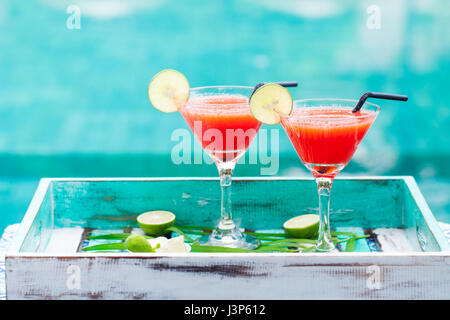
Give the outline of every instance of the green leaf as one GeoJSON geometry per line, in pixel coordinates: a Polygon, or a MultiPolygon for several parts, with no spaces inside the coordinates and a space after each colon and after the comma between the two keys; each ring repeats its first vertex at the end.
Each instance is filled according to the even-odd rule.
{"type": "Polygon", "coordinates": [[[343,232],[331,231],[331,235],[334,236],[342,235],[345,236],[356,237],[357,235],[357,234],[350,232],[343,232]]]}
{"type": "Polygon", "coordinates": [[[111,243],[95,245],[86,247],[81,250],[83,251],[96,251],[115,250],[125,250],[126,248],[125,244],[122,242],[118,243],[111,243]]]}
{"type": "Polygon", "coordinates": [[[207,230],[211,231],[215,229],[216,228],[211,227],[199,226],[176,226],[181,229],[192,230],[207,230]]]}
{"type": "MultiPolygon", "coordinates": [[[[191,242],[191,252],[239,252],[243,253],[258,252],[295,252],[299,250],[304,253],[314,251],[314,246],[309,246],[305,244],[316,244],[316,240],[310,239],[306,239],[286,238],[289,236],[285,233],[243,232],[254,236],[263,241],[268,241],[263,243],[260,247],[254,250],[200,245],[185,233],[201,235],[209,234],[215,228],[202,226],[171,226],[164,231],[166,232],[170,231],[185,237],[186,241],[191,242]],[[294,250],[288,248],[298,248],[294,250]]],[[[338,232],[332,231],[333,239],[335,243],[347,242],[345,251],[350,252],[355,250],[356,240],[369,237],[369,235],[358,236],[350,232],[338,232]],[[343,239],[336,239],[337,235],[350,237],[343,239]]],[[[123,243],[110,243],[91,246],[82,249],[82,251],[97,251],[120,250],[127,249],[123,243]]],[[[131,233],[115,233],[88,237],[85,239],[125,240],[131,233]]],[[[145,236],[148,240],[155,237],[145,236]]]]}
{"type": "Polygon", "coordinates": [[[185,234],[187,233],[195,235],[208,235],[212,233],[210,232],[206,232],[195,230],[190,230],[182,229],[178,227],[175,228],[177,228],[185,234]]]}
{"type": "Polygon", "coordinates": [[[191,252],[201,252],[206,253],[204,252],[215,253],[248,253],[271,252],[269,251],[276,252],[294,252],[297,250],[288,249],[284,247],[279,247],[275,246],[271,247],[261,247],[257,249],[254,250],[237,248],[232,248],[216,246],[196,245],[191,245],[191,252]]]}
{"type": "Polygon", "coordinates": [[[195,240],[193,239],[187,235],[182,231],[178,228],[174,226],[172,226],[167,228],[166,228],[164,232],[171,231],[176,233],[181,236],[184,236],[185,240],[189,242],[193,242],[195,240]]]}
{"type": "Polygon", "coordinates": [[[115,234],[108,234],[93,236],[86,237],[86,239],[93,240],[99,239],[110,240],[124,240],[131,234],[129,233],[117,233],[115,234]]]}
{"type": "Polygon", "coordinates": [[[318,242],[315,240],[298,238],[290,238],[286,239],[275,240],[262,244],[265,245],[270,245],[274,244],[283,243],[287,242],[287,243],[312,244],[314,245],[318,242]]]}
{"type": "Polygon", "coordinates": [[[303,245],[294,243],[286,243],[282,244],[266,246],[262,246],[254,250],[257,251],[278,251],[279,249],[284,250],[293,250],[290,248],[302,249],[308,247],[303,245]]]}
{"type": "MultiPolygon", "coordinates": [[[[86,239],[93,240],[126,240],[126,238],[132,234],[130,233],[115,233],[111,234],[108,234],[93,236],[86,237],[86,239]]],[[[155,237],[152,237],[144,235],[145,238],[149,239],[153,239],[155,237]]]]}
{"type": "Polygon", "coordinates": [[[352,239],[353,239],[357,240],[367,238],[371,236],[367,235],[363,235],[361,236],[356,236],[343,239],[335,239],[335,243],[339,243],[348,241],[352,239]]]}
{"type": "Polygon", "coordinates": [[[301,251],[303,253],[305,253],[312,252],[315,248],[313,245],[312,247],[306,248],[301,251]]]}
{"type": "Polygon", "coordinates": [[[355,237],[353,237],[346,243],[345,252],[354,252],[356,244],[356,240],[355,237]]]}
{"type": "Polygon", "coordinates": [[[288,235],[285,233],[268,233],[260,232],[262,233],[250,232],[243,232],[249,235],[252,235],[256,237],[273,237],[286,238],[288,235]]]}
{"type": "Polygon", "coordinates": [[[198,245],[191,245],[191,252],[226,252],[245,253],[254,252],[254,250],[236,248],[232,248],[216,246],[198,245]]]}
{"type": "Polygon", "coordinates": [[[291,252],[295,252],[298,250],[289,249],[285,247],[271,246],[267,247],[259,247],[259,248],[254,250],[254,252],[291,252]]]}

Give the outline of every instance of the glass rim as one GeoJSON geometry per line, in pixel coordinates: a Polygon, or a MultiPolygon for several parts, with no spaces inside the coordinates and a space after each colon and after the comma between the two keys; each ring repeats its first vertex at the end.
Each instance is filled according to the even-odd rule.
{"type": "MultiPolygon", "coordinates": [[[[294,108],[296,103],[305,102],[320,102],[318,101],[330,102],[334,101],[339,102],[351,102],[355,104],[358,103],[359,100],[352,99],[334,98],[310,98],[308,99],[304,99],[294,100],[293,103],[294,108]]],[[[363,106],[368,105],[370,105],[376,108],[378,112],[381,109],[379,105],[369,102],[366,101],[363,106]]]]}
{"type": "MultiPolygon", "coordinates": [[[[215,86],[209,86],[195,87],[190,89],[190,93],[192,91],[196,91],[208,89],[245,89],[252,90],[255,88],[253,87],[248,86],[226,85],[219,85],[215,86]]],[[[189,102],[190,96],[188,100],[182,107],[183,108],[196,107],[202,106],[203,107],[216,107],[232,105],[235,106],[248,106],[250,102],[243,103],[239,103],[217,104],[206,104],[198,103],[190,104],[189,102]]],[[[251,97],[243,96],[248,99],[251,97]]],[[[211,96],[214,96],[214,92],[213,95],[211,96]]],[[[219,95],[221,94],[220,92],[219,95]]]]}
{"type": "Polygon", "coordinates": [[[190,90],[194,90],[209,89],[227,88],[231,89],[235,88],[236,89],[252,89],[255,87],[247,86],[229,85],[217,85],[215,86],[206,86],[196,87],[190,88],[190,90]]]}
{"type": "MultiPolygon", "coordinates": [[[[310,99],[302,99],[293,101],[293,110],[297,109],[306,108],[314,108],[314,106],[308,107],[310,106],[297,106],[298,103],[319,102],[350,102],[355,105],[359,101],[353,99],[331,98],[314,98],[310,99]]],[[[327,119],[327,121],[341,121],[350,120],[356,118],[361,118],[370,117],[370,114],[359,114],[361,115],[356,115],[350,119],[346,119],[340,118],[335,120],[327,119]]],[[[374,114],[377,115],[381,109],[378,105],[369,102],[365,102],[361,110],[364,110],[364,106],[368,105],[375,108],[375,110],[368,110],[376,113],[374,114]]],[[[315,115],[310,116],[305,116],[301,118],[309,119],[324,119],[315,115]]],[[[281,118],[289,118],[292,114],[288,115],[284,115],[280,114],[281,118]]],[[[334,108],[338,108],[338,106],[334,107],[331,105],[328,107],[334,108]]],[[[351,109],[350,107],[347,109],[351,109]]],[[[316,106],[319,107],[321,106],[316,106]]]]}

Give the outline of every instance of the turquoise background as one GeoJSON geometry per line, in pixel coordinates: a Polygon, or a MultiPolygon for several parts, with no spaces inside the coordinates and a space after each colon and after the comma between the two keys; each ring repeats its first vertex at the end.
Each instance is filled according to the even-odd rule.
{"type": "MultiPolygon", "coordinates": [[[[170,139],[174,130],[188,128],[179,114],[162,114],[150,107],[147,96],[147,83],[160,69],[173,68],[185,73],[192,87],[221,84],[254,85],[262,81],[297,80],[300,86],[290,90],[295,99],[328,97],[357,99],[364,91],[377,91],[409,95],[408,103],[380,101],[381,113],[349,165],[340,175],[414,175],[437,219],[450,223],[450,99],[448,91],[450,64],[450,35],[448,31],[450,1],[345,1],[311,0],[285,1],[265,0],[217,1],[131,0],[127,1],[1,0],[0,9],[0,232],[6,225],[21,221],[40,177],[216,176],[214,165],[179,165],[172,163],[171,152],[178,142],[170,139]],[[76,4],[81,10],[81,29],[69,29],[67,7],[76,4]],[[372,5],[379,9],[380,29],[370,28],[373,17],[372,5]]],[[[263,130],[279,135],[279,154],[275,148],[268,152],[279,155],[279,176],[297,175],[308,176],[281,127],[262,126],[263,130]]],[[[268,165],[259,161],[255,164],[241,164],[236,169],[235,176],[262,175],[261,168],[268,165]]]]}

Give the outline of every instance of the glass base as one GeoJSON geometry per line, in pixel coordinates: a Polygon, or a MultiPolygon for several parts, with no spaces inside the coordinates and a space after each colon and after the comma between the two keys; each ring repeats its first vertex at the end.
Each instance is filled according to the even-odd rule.
{"type": "Polygon", "coordinates": [[[202,236],[198,241],[200,245],[204,245],[226,247],[233,248],[250,249],[250,250],[258,248],[260,245],[260,241],[255,237],[250,235],[244,234],[237,229],[232,230],[222,231],[220,229],[216,229],[209,235],[202,236]]]}
{"type": "Polygon", "coordinates": [[[323,242],[318,244],[317,245],[314,250],[314,252],[323,252],[336,253],[340,251],[332,244],[327,242],[323,242]]]}

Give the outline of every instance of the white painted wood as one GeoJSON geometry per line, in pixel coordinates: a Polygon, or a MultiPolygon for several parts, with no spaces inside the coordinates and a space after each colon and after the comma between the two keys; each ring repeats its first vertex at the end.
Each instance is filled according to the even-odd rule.
{"type": "Polygon", "coordinates": [[[8,251],[13,252],[18,252],[23,244],[28,232],[36,217],[42,204],[51,183],[51,179],[44,178],[40,180],[38,187],[20,225],[18,230],[15,235],[13,240],[9,246],[8,251]]]}
{"type": "Polygon", "coordinates": [[[277,254],[203,254],[199,253],[181,254],[89,254],[82,253],[75,255],[61,255],[57,257],[41,254],[20,254],[7,256],[7,299],[450,299],[450,253],[421,253],[407,254],[397,253],[277,254]]]}
{"type": "Polygon", "coordinates": [[[378,242],[380,246],[381,251],[386,252],[413,252],[415,251],[407,237],[405,233],[405,230],[401,229],[387,228],[379,228],[372,231],[377,237],[378,242]]]}
{"type": "Polygon", "coordinates": [[[52,230],[52,235],[49,243],[45,251],[46,253],[57,254],[67,254],[76,253],[81,240],[83,234],[84,228],[78,227],[74,227],[70,228],[56,228],[52,230]]]}
{"type": "MultiPolygon", "coordinates": [[[[415,180],[411,175],[402,177],[407,185],[410,192],[413,198],[416,203],[418,208],[420,208],[421,214],[424,217],[425,221],[430,221],[430,219],[434,219],[434,217],[417,184],[415,180]]],[[[432,225],[426,224],[430,230],[432,235],[436,239],[440,242],[445,242],[445,237],[442,231],[438,225],[432,225]]]]}

